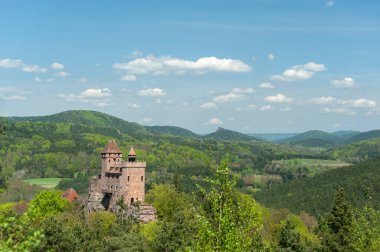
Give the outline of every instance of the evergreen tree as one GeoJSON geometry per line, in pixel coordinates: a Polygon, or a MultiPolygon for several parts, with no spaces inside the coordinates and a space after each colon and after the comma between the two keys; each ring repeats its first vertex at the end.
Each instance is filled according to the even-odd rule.
{"type": "Polygon", "coordinates": [[[317,232],[320,237],[323,249],[329,251],[338,251],[336,252],[345,251],[352,251],[352,230],[354,222],[353,210],[346,200],[344,189],[342,187],[338,187],[334,197],[334,203],[332,211],[324,218],[320,222],[317,232]]]}

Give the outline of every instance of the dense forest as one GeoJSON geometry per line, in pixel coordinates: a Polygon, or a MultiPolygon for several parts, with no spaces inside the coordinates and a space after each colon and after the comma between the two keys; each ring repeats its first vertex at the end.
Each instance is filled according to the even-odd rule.
{"type": "MultiPolygon", "coordinates": [[[[357,132],[339,132],[326,134],[316,131],[296,137],[292,135],[293,140],[273,143],[240,133],[220,128],[216,132],[202,136],[181,128],[161,126],[146,127],[95,111],[68,111],[54,115],[41,117],[0,118],[0,251],[380,251],[380,200],[379,196],[380,142],[376,131],[363,133],[357,132]],[[124,212],[116,213],[104,212],[86,213],[83,203],[87,195],[89,177],[99,172],[99,154],[109,139],[115,139],[123,152],[134,146],[138,159],[147,161],[146,202],[155,205],[158,220],[143,224],[124,212]],[[28,178],[61,178],[56,188],[47,190],[43,187],[26,183],[28,178]],[[82,196],[80,201],[72,203],[61,197],[62,191],[72,186],[82,196]]],[[[120,208],[125,207],[121,201],[120,208]]]]}

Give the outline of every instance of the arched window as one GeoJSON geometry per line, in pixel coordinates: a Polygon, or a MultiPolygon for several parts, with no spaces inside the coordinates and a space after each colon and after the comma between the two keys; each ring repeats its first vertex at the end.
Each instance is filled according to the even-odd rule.
{"type": "Polygon", "coordinates": [[[128,183],[130,181],[130,177],[128,175],[127,179],[128,183]]]}
{"type": "Polygon", "coordinates": [[[131,198],[131,204],[135,203],[134,202],[134,198],[131,198]]]}
{"type": "Polygon", "coordinates": [[[141,176],[141,180],[143,183],[143,176],[141,176]]]}

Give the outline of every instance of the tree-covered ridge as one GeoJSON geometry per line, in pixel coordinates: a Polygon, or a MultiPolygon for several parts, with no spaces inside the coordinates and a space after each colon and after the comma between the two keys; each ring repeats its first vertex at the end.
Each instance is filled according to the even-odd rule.
{"type": "MultiPolygon", "coordinates": [[[[148,130],[142,126],[134,124],[100,113],[88,111],[70,111],[65,113],[46,117],[33,117],[30,122],[28,118],[12,118],[8,120],[2,119],[3,134],[0,135],[1,176],[3,180],[15,175],[23,178],[56,177],[72,178],[83,176],[87,177],[98,172],[99,164],[99,154],[109,139],[117,139],[119,145],[125,154],[133,144],[138,153],[138,158],[148,162],[147,171],[149,173],[148,188],[150,184],[173,180],[175,173],[183,187],[189,190],[208,173],[206,168],[211,158],[214,162],[218,162],[228,153],[230,157],[233,171],[239,173],[244,170],[260,172],[269,160],[296,157],[314,157],[317,153],[307,149],[255,141],[234,142],[192,138],[154,132],[148,130]]],[[[241,179],[239,185],[243,185],[241,179]]]]}
{"type": "Polygon", "coordinates": [[[316,175],[313,177],[300,180],[295,180],[288,183],[279,184],[267,190],[258,191],[254,196],[258,201],[268,207],[279,208],[287,208],[296,213],[304,211],[316,216],[319,214],[325,213],[331,210],[333,202],[333,198],[334,192],[338,186],[342,187],[346,191],[348,200],[353,206],[360,207],[367,204],[377,209],[380,209],[380,189],[379,185],[380,177],[380,157],[351,166],[347,166],[316,175]]]}
{"type": "Polygon", "coordinates": [[[201,136],[196,134],[195,133],[191,131],[180,127],[172,126],[145,126],[145,128],[149,130],[149,131],[166,134],[170,134],[172,135],[184,137],[201,138],[201,136]]]}
{"type": "Polygon", "coordinates": [[[208,139],[216,140],[221,141],[263,141],[259,139],[258,138],[241,133],[235,131],[229,130],[220,127],[214,132],[203,136],[203,138],[208,139]]]}

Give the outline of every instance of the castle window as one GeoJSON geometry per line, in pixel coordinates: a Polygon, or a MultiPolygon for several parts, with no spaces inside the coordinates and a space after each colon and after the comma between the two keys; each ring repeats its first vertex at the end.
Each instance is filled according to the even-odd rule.
{"type": "Polygon", "coordinates": [[[130,181],[130,177],[128,175],[127,179],[128,183],[130,181]]]}
{"type": "Polygon", "coordinates": [[[134,202],[134,198],[131,198],[131,204],[135,203],[134,202]]]}
{"type": "Polygon", "coordinates": [[[143,183],[143,176],[141,176],[141,180],[143,183]]]}

